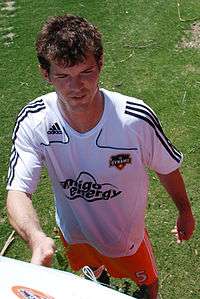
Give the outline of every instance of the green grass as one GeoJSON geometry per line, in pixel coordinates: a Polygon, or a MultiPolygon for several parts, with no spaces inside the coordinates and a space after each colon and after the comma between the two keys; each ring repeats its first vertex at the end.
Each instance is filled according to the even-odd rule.
{"type": "MultiPolygon", "coordinates": [[[[200,143],[199,130],[198,126],[200,114],[199,90],[200,86],[200,49],[184,49],[179,47],[181,39],[193,23],[190,19],[200,18],[200,2],[196,0],[180,0],[180,7],[181,17],[187,21],[181,22],[178,16],[176,1],[168,0],[123,0],[51,1],[24,1],[20,0],[16,2],[16,12],[0,11],[0,68],[1,78],[0,82],[1,126],[0,132],[1,148],[0,163],[1,167],[0,210],[0,249],[13,229],[9,226],[5,209],[6,185],[6,179],[11,142],[12,131],[17,113],[28,101],[41,94],[47,93],[51,89],[41,78],[38,72],[34,48],[35,37],[43,22],[48,16],[67,12],[82,15],[97,25],[104,35],[105,59],[105,65],[101,78],[101,85],[108,89],[114,90],[143,99],[157,112],[168,136],[184,152],[185,159],[182,167],[187,187],[197,219],[199,223],[199,198],[200,164],[199,159],[200,143]],[[4,46],[5,38],[2,37],[10,26],[15,35],[12,44],[4,46]]],[[[147,223],[154,249],[160,274],[160,291],[163,299],[192,299],[200,298],[200,244],[200,231],[198,225],[193,240],[178,246],[169,233],[176,219],[176,209],[152,173],[151,175],[151,187],[149,193],[149,204],[147,218],[147,223]]],[[[53,230],[55,225],[54,218],[53,197],[45,170],[42,174],[42,180],[34,197],[34,203],[39,212],[40,218],[45,231],[54,237],[62,257],[62,248],[53,230]]],[[[6,252],[6,256],[28,261],[31,253],[17,236],[11,247],[6,252]]],[[[54,267],[62,269],[67,267],[55,258],[54,267]]],[[[120,285],[119,280],[113,280],[114,284],[120,285]]],[[[0,10],[4,2],[0,1],[0,10]]]]}

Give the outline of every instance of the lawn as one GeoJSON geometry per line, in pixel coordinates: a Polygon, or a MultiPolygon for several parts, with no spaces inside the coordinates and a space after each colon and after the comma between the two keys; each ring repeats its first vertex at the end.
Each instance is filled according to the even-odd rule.
{"type": "MultiPolygon", "coordinates": [[[[12,230],[8,222],[5,208],[6,186],[6,180],[12,133],[17,113],[29,101],[42,94],[49,92],[51,88],[41,78],[38,71],[34,48],[35,36],[48,16],[67,12],[83,16],[96,24],[103,34],[105,53],[105,64],[100,83],[105,88],[127,94],[142,99],[152,107],[158,115],[168,136],[171,140],[184,154],[184,162],[182,168],[187,188],[198,224],[200,220],[198,203],[200,190],[200,162],[199,158],[200,146],[199,128],[200,110],[199,92],[200,86],[200,30],[195,41],[193,33],[198,30],[198,25],[200,21],[200,1],[196,0],[126,0],[94,0],[42,1],[19,0],[15,1],[0,1],[0,91],[1,118],[0,137],[1,142],[0,169],[1,186],[0,191],[0,249],[2,248],[12,230]]],[[[176,220],[176,209],[163,189],[154,174],[150,172],[151,184],[146,221],[154,248],[160,275],[160,291],[162,299],[193,299],[200,298],[200,236],[200,230],[198,225],[193,239],[178,246],[170,234],[176,220]]],[[[47,233],[55,238],[58,248],[57,256],[54,261],[54,267],[61,269],[67,269],[67,264],[63,258],[63,251],[54,229],[55,225],[54,219],[53,198],[46,171],[44,170],[41,181],[33,200],[39,214],[43,228],[47,233]]],[[[29,261],[30,253],[23,241],[16,235],[15,239],[6,252],[6,256],[22,260],[29,261]]],[[[114,279],[112,284],[124,287],[124,283],[114,279]]],[[[135,287],[131,284],[130,294],[135,287]]]]}

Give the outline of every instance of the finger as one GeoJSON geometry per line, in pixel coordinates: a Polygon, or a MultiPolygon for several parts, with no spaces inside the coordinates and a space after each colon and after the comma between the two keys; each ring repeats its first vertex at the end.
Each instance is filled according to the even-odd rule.
{"type": "Polygon", "coordinates": [[[54,250],[53,249],[49,249],[49,250],[45,252],[46,253],[39,251],[41,250],[37,250],[37,251],[33,253],[32,257],[31,262],[32,263],[39,265],[50,267],[51,266],[54,253],[54,250]]]}
{"type": "Polygon", "coordinates": [[[42,265],[47,267],[51,267],[52,263],[53,257],[52,255],[50,256],[45,256],[47,257],[43,258],[42,263],[42,265]]]}
{"type": "Polygon", "coordinates": [[[175,225],[173,229],[171,231],[172,233],[176,233],[177,231],[177,225],[175,225]]]}
{"type": "Polygon", "coordinates": [[[173,234],[175,238],[177,243],[179,244],[183,241],[182,240],[181,236],[179,236],[177,229],[174,229],[170,231],[173,233],[173,234]]]}
{"type": "Polygon", "coordinates": [[[38,265],[49,267],[51,267],[52,261],[52,256],[47,256],[45,257],[32,257],[31,262],[32,263],[38,265]]]}
{"type": "Polygon", "coordinates": [[[42,265],[42,261],[40,257],[38,255],[34,254],[33,255],[31,259],[31,263],[38,265],[42,265]]]}
{"type": "Polygon", "coordinates": [[[185,232],[181,231],[178,231],[178,236],[181,241],[182,239],[182,241],[187,239],[185,232]]]}
{"type": "Polygon", "coordinates": [[[177,244],[181,244],[182,243],[182,239],[178,234],[178,232],[175,236],[176,238],[176,242],[177,244]]]}

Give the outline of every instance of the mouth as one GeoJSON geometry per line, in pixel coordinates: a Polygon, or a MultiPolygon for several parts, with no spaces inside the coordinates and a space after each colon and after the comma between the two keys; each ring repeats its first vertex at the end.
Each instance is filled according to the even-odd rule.
{"type": "Polygon", "coordinates": [[[77,96],[73,96],[70,98],[77,100],[79,100],[85,97],[85,93],[84,95],[77,95],[79,96],[75,95],[77,96]]]}

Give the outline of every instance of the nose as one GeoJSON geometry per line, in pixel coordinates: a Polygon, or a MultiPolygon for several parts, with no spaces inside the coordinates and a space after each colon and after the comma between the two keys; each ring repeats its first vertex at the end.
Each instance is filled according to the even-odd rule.
{"type": "Polygon", "coordinates": [[[83,85],[83,82],[80,75],[78,75],[70,78],[69,87],[71,91],[77,91],[81,89],[82,89],[83,85]]]}

